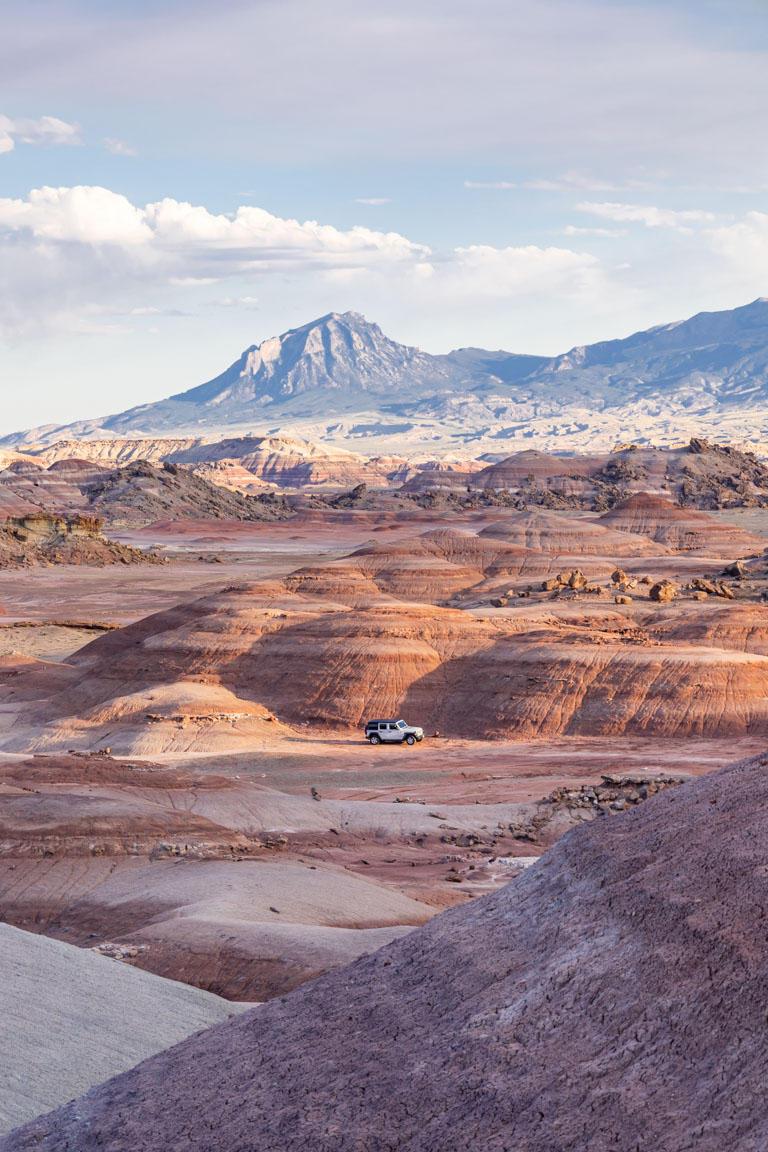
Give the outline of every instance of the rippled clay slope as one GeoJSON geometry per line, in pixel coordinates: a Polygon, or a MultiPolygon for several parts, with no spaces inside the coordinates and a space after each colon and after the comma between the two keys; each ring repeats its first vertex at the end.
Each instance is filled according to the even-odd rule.
{"type": "Polygon", "coordinates": [[[403,940],[265,1006],[182,1043],[6,1139],[2,1152],[57,1152],[72,1148],[225,1150],[263,1147],[278,1152],[461,1152],[471,1148],[533,1152],[682,1152],[758,1152],[768,1146],[768,1106],[765,1101],[768,1049],[765,1043],[766,911],[765,841],[768,836],[767,761],[755,758],[665,792],[628,814],[573,830],[520,878],[497,893],[442,914],[403,940]]]}

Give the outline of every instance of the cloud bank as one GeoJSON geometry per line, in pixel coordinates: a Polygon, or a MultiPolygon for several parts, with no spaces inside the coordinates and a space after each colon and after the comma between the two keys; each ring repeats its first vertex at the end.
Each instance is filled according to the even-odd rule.
{"type": "Polygon", "coordinates": [[[0,198],[0,246],[8,272],[2,284],[2,321],[5,338],[73,323],[73,318],[130,298],[135,315],[137,293],[166,288],[192,288],[231,281],[245,284],[273,275],[313,278],[348,289],[371,284],[423,298],[427,292],[436,304],[453,300],[516,298],[550,295],[554,298],[597,292],[604,277],[596,256],[562,247],[469,245],[440,252],[395,232],[381,232],[358,224],[346,230],[312,220],[283,219],[255,206],[241,206],[231,215],[215,214],[202,207],[168,198],[139,208],[124,196],[100,186],[37,188],[24,199],[0,198]]]}
{"type": "Polygon", "coordinates": [[[36,0],[37,19],[30,19],[30,5],[7,5],[0,48],[0,74],[20,98],[33,99],[36,91],[81,104],[90,100],[136,103],[137,77],[141,76],[141,95],[169,141],[183,138],[218,153],[241,154],[246,143],[256,138],[272,155],[329,157],[454,155],[493,157],[501,164],[521,157],[550,159],[556,149],[560,166],[619,157],[633,163],[661,160],[688,172],[692,163],[766,167],[753,142],[760,138],[768,109],[768,47],[760,4],[729,18],[724,1],[661,3],[657,0],[478,0],[472,5],[443,0],[329,0],[321,6],[311,0],[222,0],[216,7],[193,0],[185,4],[36,0]]]}

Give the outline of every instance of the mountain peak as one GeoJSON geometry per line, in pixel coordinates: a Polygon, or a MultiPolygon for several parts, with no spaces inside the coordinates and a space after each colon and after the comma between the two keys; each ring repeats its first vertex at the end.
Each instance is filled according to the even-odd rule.
{"type": "Polygon", "coordinates": [[[362,313],[351,311],[340,312],[332,311],[296,328],[289,329],[281,338],[298,333],[335,323],[347,328],[366,327],[380,331],[379,326],[374,322],[368,321],[362,313]]]}
{"type": "Polygon", "coordinates": [[[378,325],[369,321],[360,313],[350,312],[331,312],[310,322],[248,348],[234,364],[218,377],[170,399],[188,403],[222,406],[231,404],[268,403],[282,399],[331,390],[356,394],[361,392],[390,393],[415,386],[444,386],[466,378],[466,372],[443,357],[433,357],[416,348],[401,344],[385,336],[378,325]]]}

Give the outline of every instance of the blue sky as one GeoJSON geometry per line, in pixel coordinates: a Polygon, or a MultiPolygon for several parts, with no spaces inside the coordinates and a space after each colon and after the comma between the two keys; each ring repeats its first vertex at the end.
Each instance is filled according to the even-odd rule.
{"type": "Polygon", "coordinates": [[[284,0],[139,3],[31,0],[4,8],[0,58],[0,356],[4,430],[101,414],[187,388],[221,371],[246,346],[331,310],[361,310],[394,337],[438,352],[470,344],[544,354],[768,294],[768,4],[763,0],[643,3],[572,0],[388,0],[284,0]]]}

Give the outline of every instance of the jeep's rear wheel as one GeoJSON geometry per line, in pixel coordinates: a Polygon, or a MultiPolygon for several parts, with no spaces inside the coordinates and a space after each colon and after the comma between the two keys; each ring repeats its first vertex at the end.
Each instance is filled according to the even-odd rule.
{"type": "Polygon", "coordinates": [[[414,735],[410,734],[406,736],[405,742],[409,745],[414,745],[416,741],[414,735]]]}
{"type": "Polygon", "coordinates": [[[377,745],[381,743],[381,739],[377,734],[372,734],[369,738],[371,745],[377,745]]]}

